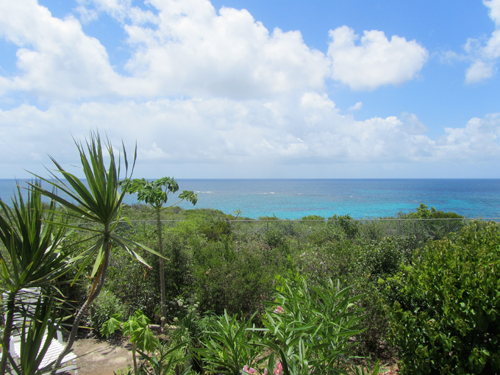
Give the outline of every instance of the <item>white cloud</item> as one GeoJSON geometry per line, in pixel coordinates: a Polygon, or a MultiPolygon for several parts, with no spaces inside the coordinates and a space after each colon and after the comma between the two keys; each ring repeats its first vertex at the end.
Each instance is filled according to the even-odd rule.
{"type": "Polygon", "coordinates": [[[329,69],[329,62],[324,54],[306,46],[299,31],[286,32],[276,29],[271,33],[259,22],[255,21],[248,11],[223,7],[218,14],[208,0],[157,0],[148,2],[158,14],[132,7],[129,0],[81,0],[78,10],[88,23],[96,17],[97,12],[106,12],[121,22],[127,34],[132,56],[125,66],[130,76],[119,76],[110,64],[106,50],[97,39],[85,35],[78,20],[70,16],[62,20],[52,16],[48,9],[37,4],[36,0],[20,0],[13,2],[0,2],[0,36],[18,45],[17,64],[21,74],[9,79],[8,89],[26,91],[44,98],[70,99],[103,96],[209,96],[248,98],[287,93],[296,90],[322,91],[329,69]]]}
{"type": "Polygon", "coordinates": [[[500,158],[500,148],[499,144],[500,134],[500,113],[486,115],[485,118],[474,118],[469,121],[464,128],[445,128],[446,136],[440,141],[440,145],[436,155],[438,158],[452,160],[473,160],[496,159],[500,158]]]}
{"type": "Polygon", "coordinates": [[[79,20],[70,16],[64,19],[53,17],[48,9],[38,4],[36,0],[19,0],[0,3],[0,36],[18,45],[17,60],[19,76],[1,77],[4,93],[13,90],[28,92],[44,99],[71,100],[77,98],[110,97],[156,97],[169,96],[208,97],[212,96],[245,99],[309,91],[324,92],[326,79],[331,77],[357,90],[372,90],[382,85],[402,83],[415,77],[427,59],[427,51],[417,43],[395,35],[389,41],[381,31],[365,31],[359,45],[355,45],[356,36],[352,30],[345,26],[330,32],[331,40],[327,55],[306,45],[299,31],[284,32],[277,28],[271,32],[260,22],[256,21],[248,11],[222,7],[217,13],[209,0],[151,0],[146,3],[151,9],[145,10],[133,5],[131,0],[78,0],[76,11],[84,24],[96,20],[100,12],[106,12],[124,28],[131,58],[123,63],[127,76],[119,75],[110,63],[106,50],[99,40],[84,34],[79,20]]]}
{"type": "Polygon", "coordinates": [[[352,111],[356,111],[361,109],[362,107],[362,102],[358,102],[353,105],[354,106],[349,107],[348,111],[349,110],[352,111]]]}
{"type": "Polygon", "coordinates": [[[77,139],[87,136],[89,130],[99,128],[100,134],[107,134],[114,145],[119,145],[122,138],[130,151],[137,139],[138,149],[138,174],[154,165],[153,171],[187,164],[199,165],[206,164],[219,165],[219,171],[230,168],[244,172],[248,168],[267,168],[271,165],[354,163],[399,163],[486,160],[500,157],[500,113],[470,120],[465,127],[447,128],[445,136],[434,140],[425,134],[426,128],[414,114],[404,114],[400,117],[372,118],[362,121],[340,114],[332,101],[325,96],[310,92],[296,97],[269,102],[264,100],[236,101],[222,98],[173,100],[164,99],[145,102],[126,101],[113,104],[107,103],[59,104],[43,110],[27,105],[0,112],[0,158],[5,179],[13,176],[5,175],[10,169],[4,166],[19,164],[28,169],[43,162],[49,167],[51,162],[44,156],[47,152],[67,165],[78,162],[75,148],[69,138],[70,133],[77,139]]]}
{"type": "Polygon", "coordinates": [[[158,10],[159,26],[155,29],[146,26],[130,25],[124,27],[129,36],[128,42],[138,49],[126,66],[132,75],[142,77],[142,81],[151,92],[174,94],[184,94],[198,96],[207,94],[221,96],[245,98],[307,89],[317,90],[322,89],[329,67],[328,61],[323,53],[309,48],[303,41],[299,31],[286,32],[276,29],[271,33],[259,22],[255,21],[248,11],[222,7],[218,14],[208,0],[169,0],[149,2],[158,10]]]}
{"type": "Polygon", "coordinates": [[[24,74],[10,78],[7,86],[11,89],[27,91],[43,97],[68,98],[76,98],[89,95],[109,95],[116,89],[118,76],[109,65],[108,57],[105,49],[97,39],[84,35],[80,24],[76,19],[69,17],[63,20],[52,17],[48,9],[37,4],[36,0],[20,0],[9,2],[0,2],[0,36],[19,46],[17,53],[17,66],[24,74]]]}
{"type": "Polygon", "coordinates": [[[497,27],[500,27],[500,0],[483,0],[483,2],[489,9],[489,14],[490,18],[494,21],[497,27]]]}
{"type": "Polygon", "coordinates": [[[355,43],[359,38],[352,29],[345,25],[329,32],[331,39],[328,50],[328,55],[332,60],[332,78],[350,86],[354,90],[372,90],[382,85],[395,84],[400,84],[415,77],[428,59],[428,51],[415,41],[407,41],[404,37],[392,36],[390,42],[383,32],[374,30],[364,32],[359,45],[355,43]]]}
{"type": "Polygon", "coordinates": [[[79,5],[76,10],[82,15],[82,21],[87,21],[95,20],[98,15],[98,12],[106,12],[112,17],[121,22],[123,22],[128,15],[131,8],[131,0],[76,0],[79,5]],[[93,17],[89,20],[86,20],[86,19],[90,13],[93,17]],[[95,7],[91,10],[90,6],[95,7]]]}
{"type": "Polygon", "coordinates": [[[496,71],[495,65],[500,57],[500,0],[492,0],[483,2],[489,9],[489,16],[494,21],[496,28],[484,45],[479,40],[475,39],[469,38],[465,46],[465,50],[473,61],[471,65],[466,72],[466,83],[477,83],[492,77],[496,71]]]}

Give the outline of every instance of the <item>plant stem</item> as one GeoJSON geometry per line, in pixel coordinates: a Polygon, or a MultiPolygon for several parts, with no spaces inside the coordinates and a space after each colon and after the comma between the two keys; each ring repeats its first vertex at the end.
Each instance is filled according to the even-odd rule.
{"type": "MultiPolygon", "coordinates": [[[[160,257],[159,262],[160,283],[161,295],[161,317],[165,319],[161,319],[161,329],[163,330],[164,325],[166,316],[166,303],[165,290],[164,267],[164,261],[162,257],[160,257]]],[[[158,250],[160,255],[163,256],[162,237],[162,226],[160,218],[161,207],[156,208],[157,214],[157,219],[158,245],[158,250]]]]}
{"type": "MultiPolygon", "coordinates": [[[[59,356],[56,361],[51,372],[51,375],[55,375],[57,370],[60,366],[63,359],[71,350],[77,335],[79,324],[84,314],[87,310],[91,303],[97,298],[101,291],[104,285],[107,273],[108,267],[111,248],[111,241],[109,240],[109,236],[106,236],[103,245],[106,249],[104,255],[103,262],[101,266],[100,274],[98,274],[98,283],[94,291],[80,309],[75,317],[75,319],[69,336],[68,341],[63,352],[59,356]]],[[[106,231],[108,230],[108,226],[106,226],[106,231]]]]}
{"type": "Polygon", "coordinates": [[[10,338],[12,330],[12,326],[14,314],[15,302],[15,297],[16,293],[8,293],[7,306],[7,316],[4,330],[2,340],[2,357],[0,363],[0,375],[4,375],[5,373],[7,361],[10,353],[10,338]]]}
{"type": "Polygon", "coordinates": [[[136,344],[134,341],[132,344],[132,345],[133,365],[134,363],[134,374],[137,375],[138,373],[136,357],[136,344]]]}

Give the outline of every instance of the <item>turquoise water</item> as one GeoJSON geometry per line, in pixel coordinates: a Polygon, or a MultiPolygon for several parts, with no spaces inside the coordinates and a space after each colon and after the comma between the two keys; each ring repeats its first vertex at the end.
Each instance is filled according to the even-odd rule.
{"type": "MultiPolygon", "coordinates": [[[[219,179],[207,180],[179,179],[178,183],[181,190],[194,190],[198,195],[198,202],[195,208],[216,208],[228,214],[240,209],[244,217],[256,218],[260,216],[275,216],[285,219],[298,219],[308,215],[319,215],[325,217],[348,214],[355,218],[395,216],[398,212],[414,212],[421,202],[443,211],[452,211],[468,217],[496,218],[500,216],[500,179],[317,179],[277,179],[225,180],[219,179]]],[[[0,180],[0,198],[8,202],[15,187],[15,180],[0,180]]],[[[136,196],[126,196],[125,202],[129,204],[137,203],[136,196]]],[[[183,203],[182,207],[189,208],[193,205],[183,203]]],[[[171,197],[170,201],[175,202],[175,197],[171,197]]]]}

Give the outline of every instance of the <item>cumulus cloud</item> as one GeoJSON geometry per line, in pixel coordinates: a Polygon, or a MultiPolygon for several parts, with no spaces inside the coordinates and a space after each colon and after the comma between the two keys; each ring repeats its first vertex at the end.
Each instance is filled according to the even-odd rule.
{"type": "Polygon", "coordinates": [[[203,97],[213,96],[244,99],[286,94],[296,91],[323,92],[327,79],[332,78],[345,84],[356,90],[372,90],[382,85],[402,83],[415,77],[427,59],[427,51],[416,42],[394,35],[389,41],[382,31],[365,31],[357,46],[354,31],[344,26],[330,32],[331,40],[327,55],[306,45],[299,30],[284,32],[278,28],[270,31],[247,11],[224,7],[217,11],[208,0],[151,0],[147,2],[149,10],[133,6],[131,0],[79,0],[75,12],[80,15],[80,21],[71,16],[61,19],[52,16],[48,9],[38,4],[36,0],[19,0],[0,3],[0,36],[19,46],[17,54],[18,75],[0,78],[9,81],[2,87],[5,92],[15,90],[29,92],[43,98],[63,100],[99,97],[150,97],[174,96],[203,97]],[[84,33],[80,22],[87,23],[97,20],[102,12],[109,14],[124,30],[126,37],[123,41],[132,56],[122,64],[126,75],[119,74],[110,64],[107,52],[100,41],[84,33]]]}
{"type": "Polygon", "coordinates": [[[247,168],[264,168],[271,164],[320,164],[353,162],[386,163],[437,162],[453,160],[483,160],[500,157],[500,113],[472,119],[463,127],[447,128],[444,137],[433,139],[425,134],[426,128],[414,114],[403,114],[399,117],[392,116],[385,118],[375,117],[362,121],[341,114],[333,102],[324,95],[310,92],[278,102],[260,100],[237,101],[223,98],[176,100],[161,99],[148,102],[92,103],[55,105],[44,111],[28,105],[0,112],[0,159],[3,165],[20,163],[24,166],[44,162],[48,165],[46,153],[69,164],[77,162],[77,156],[69,139],[69,132],[77,139],[88,135],[88,130],[98,128],[102,134],[106,133],[114,144],[119,144],[122,138],[129,148],[138,142],[138,174],[151,163],[159,172],[163,166],[191,164],[211,164],[227,166],[243,171],[247,168]]]}
{"type": "Polygon", "coordinates": [[[477,83],[492,77],[496,71],[496,64],[500,56],[500,0],[482,1],[489,9],[489,15],[495,24],[495,29],[488,40],[483,44],[478,39],[469,38],[466,44],[465,49],[468,54],[473,61],[471,65],[466,72],[466,83],[477,83]]]}
{"type": "Polygon", "coordinates": [[[462,128],[445,128],[446,135],[440,142],[439,148],[436,153],[436,157],[451,160],[473,160],[496,159],[500,156],[499,135],[500,137],[500,113],[486,115],[484,118],[473,118],[462,128]]]}
{"type": "Polygon", "coordinates": [[[156,13],[131,6],[130,0],[80,0],[78,11],[87,23],[96,18],[99,12],[106,12],[123,24],[132,57],[125,64],[127,76],[118,75],[110,64],[106,49],[98,40],[85,34],[79,21],[71,16],[64,19],[53,17],[48,9],[38,4],[36,0],[20,0],[0,3],[0,36],[18,45],[17,64],[21,74],[9,79],[8,89],[31,92],[42,97],[68,99],[104,96],[152,97],[181,95],[188,96],[214,96],[240,98],[252,98],[287,93],[294,90],[322,90],[329,70],[329,61],[322,52],[308,48],[298,31],[284,32],[277,28],[270,32],[247,11],[224,7],[217,13],[208,0],[152,0],[148,2],[156,13]]]}
{"type": "Polygon", "coordinates": [[[349,86],[354,90],[372,90],[382,85],[395,84],[400,84],[415,77],[422,68],[428,57],[428,51],[415,41],[407,41],[404,37],[392,36],[390,42],[383,32],[375,30],[364,32],[361,38],[350,28],[345,25],[329,32],[331,40],[329,44],[328,55],[332,60],[332,77],[337,80],[349,86]],[[359,38],[359,44],[355,43],[359,38]]]}
{"type": "Polygon", "coordinates": [[[246,98],[306,89],[318,90],[323,88],[325,78],[328,72],[328,61],[322,52],[310,49],[304,42],[299,31],[283,32],[277,28],[271,33],[247,11],[230,8],[221,8],[218,14],[208,0],[176,0],[162,1],[149,1],[158,11],[158,27],[154,29],[146,26],[134,25],[126,25],[125,29],[129,35],[128,43],[138,49],[126,66],[132,75],[141,77],[150,90],[172,94],[186,94],[198,96],[208,93],[213,95],[246,98]]]}
{"type": "Polygon", "coordinates": [[[8,79],[8,89],[27,91],[37,95],[61,98],[72,98],[98,94],[103,95],[111,93],[116,84],[118,77],[109,64],[107,52],[98,40],[84,34],[78,21],[71,16],[63,20],[53,17],[47,8],[38,5],[36,0],[22,0],[18,1],[0,2],[0,36],[19,46],[17,53],[17,65],[22,74],[8,79]]]}

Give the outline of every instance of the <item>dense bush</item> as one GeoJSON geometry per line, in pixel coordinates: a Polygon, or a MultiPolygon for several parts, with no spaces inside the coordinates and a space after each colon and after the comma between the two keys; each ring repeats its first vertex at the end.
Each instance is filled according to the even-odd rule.
{"type": "Polygon", "coordinates": [[[395,276],[387,280],[386,293],[389,304],[388,311],[391,322],[390,334],[393,342],[400,350],[400,367],[405,374],[491,374],[500,372],[500,274],[498,270],[500,263],[500,229],[496,223],[491,223],[482,228],[476,222],[466,227],[454,238],[428,243],[422,250],[414,252],[413,265],[407,265],[395,276]]]}
{"type": "MultiPolygon", "coordinates": [[[[220,315],[226,310],[228,314],[248,317],[258,310],[255,322],[259,323],[265,306],[264,302],[272,296],[276,275],[303,275],[311,287],[320,286],[326,278],[338,279],[345,285],[351,285],[350,294],[363,295],[356,303],[367,310],[362,324],[363,333],[357,335],[360,353],[372,353],[383,357],[392,353],[387,343],[388,318],[378,301],[387,284],[379,284],[377,280],[391,278],[412,261],[413,252],[431,238],[429,231],[433,223],[427,222],[420,228],[421,222],[399,223],[397,219],[356,221],[348,216],[337,216],[325,221],[280,221],[273,217],[266,217],[267,222],[243,221],[228,223],[230,216],[216,210],[204,209],[162,213],[164,219],[183,219],[180,223],[165,223],[163,230],[163,241],[165,252],[165,276],[167,303],[167,323],[174,323],[174,319],[184,320],[182,312],[185,305],[196,306],[201,320],[207,311],[220,315]],[[425,235],[412,236],[416,229],[425,235]],[[179,301],[184,301],[184,305],[179,307],[179,301]]],[[[141,310],[155,323],[159,323],[159,291],[158,256],[140,253],[153,268],[149,269],[128,257],[117,248],[110,265],[105,289],[112,293],[123,310],[125,319],[137,310],[141,310]]],[[[157,248],[156,226],[147,222],[123,227],[124,235],[153,249],[157,248]]],[[[141,207],[128,207],[126,213],[131,220],[147,218],[148,211],[141,207]]]]}
{"type": "Polygon", "coordinates": [[[123,313],[123,306],[120,301],[111,291],[106,290],[101,293],[93,303],[91,307],[90,322],[93,329],[94,334],[99,335],[103,324],[109,320],[113,315],[123,313]]]}
{"type": "Polygon", "coordinates": [[[220,315],[226,310],[232,314],[242,312],[249,315],[262,307],[262,301],[270,295],[274,278],[281,268],[282,260],[280,253],[275,249],[264,249],[259,242],[239,244],[237,248],[235,243],[229,240],[225,242],[208,242],[193,250],[194,254],[194,292],[199,300],[201,309],[212,311],[220,315]]]}
{"type": "Polygon", "coordinates": [[[358,233],[359,229],[359,225],[357,221],[354,221],[350,215],[334,215],[334,216],[328,219],[329,220],[334,222],[343,229],[348,238],[353,239],[355,238],[358,233]]]}

